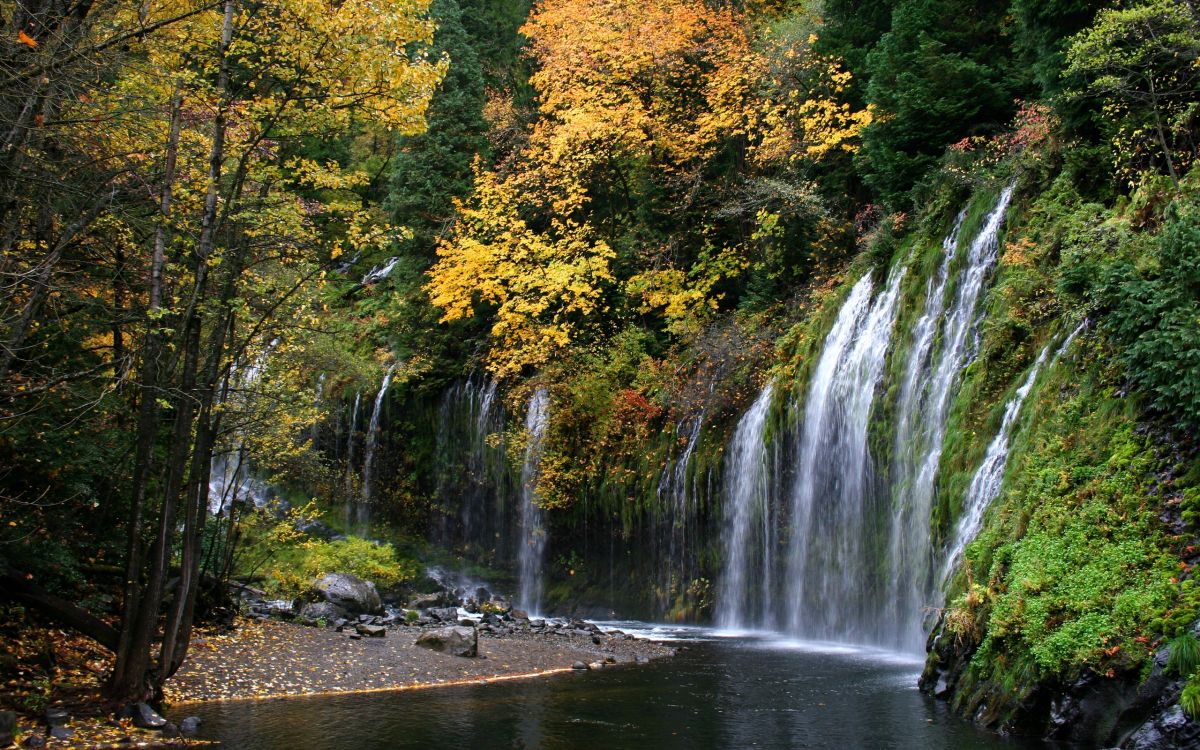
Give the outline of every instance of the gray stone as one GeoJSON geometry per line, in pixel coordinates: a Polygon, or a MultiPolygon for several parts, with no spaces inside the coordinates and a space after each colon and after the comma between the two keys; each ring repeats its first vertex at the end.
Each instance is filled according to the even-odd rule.
{"type": "Polygon", "coordinates": [[[587,670],[588,666],[585,662],[581,661],[575,661],[572,665],[572,670],[587,670]]]}
{"type": "Polygon", "coordinates": [[[440,605],[443,601],[443,594],[439,593],[417,595],[410,600],[408,606],[409,609],[426,609],[440,605]]]}
{"type": "Polygon", "coordinates": [[[478,653],[478,632],[473,628],[457,626],[436,629],[425,632],[415,641],[416,645],[436,651],[463,657],[475,657],[478,653]]]}
{"type": "Polygon", "coordinates": [[[21,746],[27,748],[42,748],[46,746],[46,739],[40,734],[32,734],[22,741],[21,746]]]}
{"type": "Polygon", "coordinates": [[[458,623],[458,612],[457,607],[444,607],[442,608],[432,608],[428,610],[428,614],[433,618],[438,621],[450,623],[458,623]]]}
{"type": "Polygon", "coordinates": [[[314,583],[315,590],[327,601],[354,615],[365,613],[376,614],[382,612],[382,601],[373,583],[361,579],[351,574],[341,573],[330,573],[314,583]]]}
{"type": "Polygon", "coordinates": [[[358,634],[374,638],[382,638],[386,636],[387,629],[382,626],[365,623],[361,623],[356,626],[356,630],[358,634]]]}
{"type": "Polygon", "coordinates": [[[144,729],[160,729],[168,722],[145,702],[138,702],[131,706],[130,716],[135,726],[144,729]]]}
{"type": "Polygon", "coordinates": [[[75,731],[64,726],[52,726],[49,731],[50,737],[57,739],[71,739],[75,735],[75,731]]]}
{"type": "Polygon", "coordinates": [[[185,735],[194,735],[198,730],[201,723],[202,723],[200,718],[195,716],[191,716],[182,720],[179,725],[181,733],[185,735]]]}
{"type": "Polygon", "coordinates": [[[325,621],[326,624],[334,624],[338,621],[344,619],[346,614],[342,608],[335,604],[329,601],[320,601],[322,602],[309,603],[304,605],[300,612],[300,617],[313,621],[325,621]]]}
{"type": "Polygon", "coordinates": [[[170,738],[177,738],[181,736],[181,731],[179,727],[173,723],[168,722],[161,728],[160,732],[163,737],[170,738]]]}

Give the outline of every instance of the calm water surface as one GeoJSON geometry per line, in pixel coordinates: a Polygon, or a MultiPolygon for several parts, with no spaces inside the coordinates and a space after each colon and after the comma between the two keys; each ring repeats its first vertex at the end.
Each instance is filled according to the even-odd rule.
{"type": "Polygon", "coordinates": [[[679,656],[645,665],[503,683],[422,691],[292,699],[192,706],[186,712],[203,718],[201,737],[220,740],[223,747],[240,750],[369,750],[375,748],[656,748],[779,748],[1011,750],[1028,747],[981,731],[949,713],[944,704],[921,695],[915,686],[921,663],[914,658],[828,645],[797,643],[757,636],[719,636],[708,631],[657,631],[657,635],[682,639],[679,656]]]}

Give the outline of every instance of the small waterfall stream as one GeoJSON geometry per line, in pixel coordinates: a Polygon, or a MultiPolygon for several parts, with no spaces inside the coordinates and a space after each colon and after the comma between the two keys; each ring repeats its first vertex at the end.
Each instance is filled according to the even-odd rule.
{"type": "Polygon", "coordinates": [[[738,423],[725,456],[724,485],[725,527],[723,534],[723,570],[718,599],[717,625],[724,628],[770,627],[773,623],[775,562],[774,557],[776,520],[772,495],[777,468],[765,439],[766,425],[774,391],[773,384],[768,383],[738,423]]]}
{"type": "MultiPolygon", "coordinates": [[[[1006,405],[1001,425],[996,436],[990,443],[984,458],[973,477],[965,498],[953,536],[942,566],[939,581],[943,590],[961,561],[965,549],[982,528],[984,515],[990,504],[1000,495],[1011,442],[1011,432],[1050,352],[1051,345],[1047,344],[1041,351],[1022,384],[1006,405]]],[[[1086,322],[1076,327],[1063,341],[1050,361],[1050,367],[1062,355],[1085,326],[1086,322]]]]}
{"type": "Polygon", "coordinates": [[[684,447],[677,455],[669,454],[656,486],[656,517],[653,522],[662,538],[655,541],[657,575],[658,607],[664,613],[670,610],[679,585],[684,585],[695,576],[694,561],[691,555],[695,532],[696,505],[698,492],[691,465],[704,428],[705,412],[702,408],[697,415],[677,420],[673,434],[684,447]]]}
{"type": "Polygon", "coordinates": [[[538,388],[530,398],[525,423],[527,438],[521,472],[520,523],[521,542],[518,554],[519,587],[517,605],[531,615],[540,613],[543,593],[543,567],[546,538],[542,511],[538,503],[536,488],[540,460],[549,413],[549,394],[545,388],[538,388]]]}
{"type": "Polygon", "coordinates": [[[358,422],[361,403],[361,391],[356,391],[351,410],[350,428],[347,434],[346,461],[346,471],[345,476],[346,496],[347,500],[353,496],[355,447],[356,443],[356,434],[358,430],[358,422]]]}
{"type": "Polygon", "coordinates": [[[879,618],[879,595],[870,584],[878,569],[878,522],[880,514],[874,503],[873,476],[867,440],[868,421],[892,337],[903,270],[895,269],[884,290],[872,301],[872,281],[868,274],[856,284],[838,316],[809,385],[797,453],[797,472],[792,492],[791,537],[787,570],[789,630],[808,639],[886,642],[893,626],[879,618]]]}
{"type": "Polygon", "coordinates": [[[435,533],[440,543],[447,548],[466,547],[477,553],[492,554],[507,559],[510,553],[503,548],[508,539],[506,505],[508,487],[505,448],[489,442],[490,437],[503,433],[505,417],[497,381],[474,374],[464,380],[457,381],[447,389],[439,408],[437,430],[437,452],[439,464],[436,493],[441,513],[441,522],[435,533]]]}
{"type": "Polygon", "coordinates": [[[374,462],[379,439],[380,423],[383,405],[387,392],[395,372],[396,366],[392,364],[387,371],[375,398],[366,437],[362,475],[362,488],[360,505],[365,506],[372,500],[373,487],[374,462]]]}

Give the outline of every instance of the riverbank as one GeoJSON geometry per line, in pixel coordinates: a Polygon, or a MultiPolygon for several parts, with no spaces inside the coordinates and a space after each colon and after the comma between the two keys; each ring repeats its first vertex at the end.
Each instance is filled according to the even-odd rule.
{"type": "Polygon", "coordinates": [[[389,625],[383,637],[364,637],[355,632],[305,626],[276,620],[247,621],[230,634],[197,639],[182,670],[166,686],[167,701],[174,705],[208,701],[245,700],[309,695],[414,689],[541,676],[570,670],[580,664],[602,669],[675,655],[671,647],[619,633],[602,633],[588,622],[537,629],[525,624],[497,634],[480,629],[477,657],[459,657],[415,645],[418,637],[430,629],[402,624],[389,625]]]}

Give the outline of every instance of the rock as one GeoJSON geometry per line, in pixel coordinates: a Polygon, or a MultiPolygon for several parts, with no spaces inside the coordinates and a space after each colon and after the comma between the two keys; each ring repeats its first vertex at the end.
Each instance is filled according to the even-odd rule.
{"type": "Polygon", "coordinates": [[[604,662],[607,664],[616,664],[617,660],[615,657],[610,655],[605,657],[604,662]]]}
{"type": "Polygon", "coordinates": [[[478,653],[478,632],[473,628],[457,626],[436,629],[425,632],[415,641],[416,645],[436,651],[463,657],[475,657],[478,653]]]}
{"type": "Polygon", "coordinates": [[[341,573],[330,573],[314,583],[314,588],[327,601],[355,615],[364,613],[375,614],[382,612],[382,601],[373,583],[361,579],[351,574],[341,573]]]}
{"type": "Polygon", "coordinates": [[[65,740],[74,737],[75,731],[64,726],[52,726],[49,731],[49,736],[53,738],[65,740]]]}
{"type": "Polygon", "coordinates": [[[650,659],[643,655],[640,654],[635,657],[636,664],[645,664],[649,663],[650,659]]]}
{"type": "Polygon", "coordinates": [[[457,607],[443,607],[441,608],[432,608],[428,610],[428,614],[437,621],[452,623],[458,623],[458,612],[457,607]]]}
{"type": "Polygon", "coordinates": [[[160,729],[168,722],[145,702],[138,702],[129,707],[129,715],[132,719],[135,726],[144,729],[160,729]]]}
{"type": "Polygon", "coordinates": [[[602,644],[602,638],[598,635],[594,635],[593,634],[592,639],[593,644],[598,645],[602,644]]]}
{"type": "Polygon", "coordinates": [[[300,612],[300,617],[314,622],[323,620],[327,624],[336,624],[339,620],[343,620],[347,613],[339,606],[328,601],[320,601],[322,602],[309,603],[304,605],[300,612]]]}
{"type": "Polygon", "coordinates": [[[356,630],[358,634],[374,638],[382,638],[386,636],[386,627],[378,625],[363,623],[356,625],[356,630]]]}
{"type": "Polygon", "coordinates": [[[458,620],[458,625],[465,627],[474,627],[474,621],[469,618],[463,617],[458,620]]]}
{"type": "Polygon", "coordinates": [[[587,670],[588,666],[585,662],[581,661],[575,661],[572,665],[572,670],[587,670]]]}
{"type": "Polygon", "coordinates": [[[349,639],[352,640],[360,640],[362,639],[362,635],[356,632],[349,634],[349,639]]]}
{"type": "Polygon", "coordinates": [[[50,707],[45,709],[44,714],[45,723],[50,727],[65,725],[71,718],[68,710],[61,707],[50,707]]]}
{"type": "Polygon", "coordinates": [[[513,619],[522,620],[529,620],[529,616],[527,612],[523,610],[518,609],[514,609],[510,611],[510,615],[513,619]]]}
{"type": "Polygon", "coordinates": [[[187,735],[194,735],[198,730],[201,723],[202,723],[200,718],[195,716],[191,716],[182,720],[179,725],[179,728],[182,734],[187,735]]]}
{"type": "Polygon", "coordinates": [[[173,723],[169,722],[160,729],[161,736],[168,738],[177,738],[181,736],[181,731],[179,727],[173,723]]]}
{"type": "MultiPolygon", "coordinates": [[[[46,740],[41,734],[32,734],[25,739],[21,744],[22,747],[29,748],[42,748],[46,746],[46,740]]],[[[0,738],[0,743],[3,743],[3,738],[0,738]]]]}
{"type": "Polygon", "coordinates": [[[424,594],[415,596],[409,601],[408,608],[419,610],[431,608],[442,604],[444,597],[442,593],[433,593],[429,594],[424,594]]]}
{"type": "Polygon", "coordinates": [[[589,664],[587,669],[594,670],[601,670],[604,666],[604,662],[597,661],[589,664]]]}
{"type": "Polygon", "coordinates": [[[16,728],[16,713],[9,711],[0,711],[0,747],[6,747],[14,741],[16,728]]]}
{"type": "Polygon", "coordinates": [[[537,618],[535,619],[530,619],[529,622],[530,627],[536,629],[541,629],[545,628],[546,624],[544,619],[537,618]]]}

